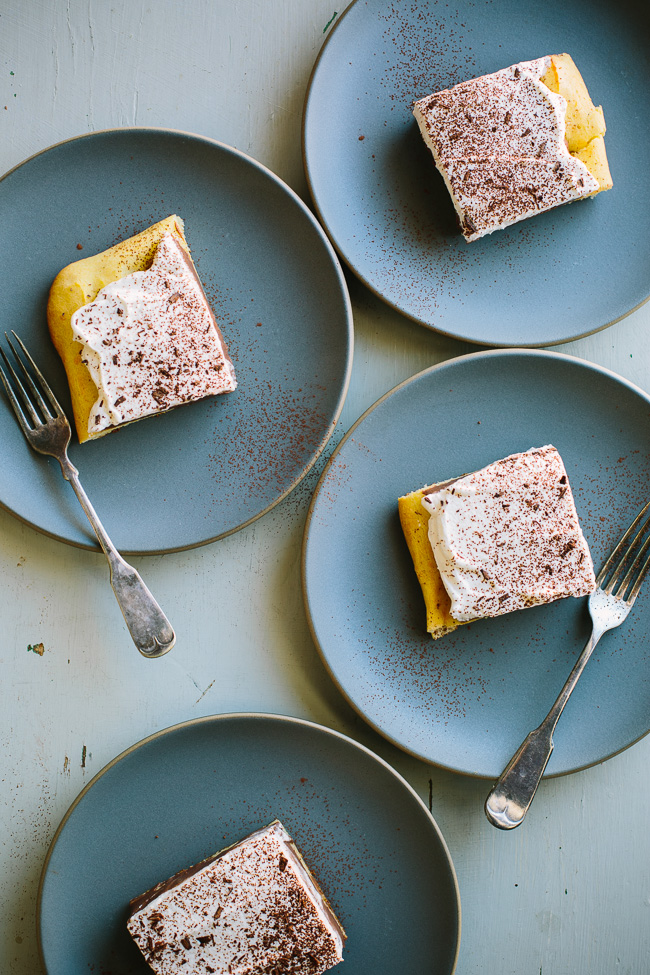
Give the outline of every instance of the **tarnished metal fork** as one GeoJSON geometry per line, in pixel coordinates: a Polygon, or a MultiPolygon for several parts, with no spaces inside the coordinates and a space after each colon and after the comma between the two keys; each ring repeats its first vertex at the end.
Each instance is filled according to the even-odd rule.
{"type": "Polygon", "coordinates": [[[525,818],[553,749],[553,733],[563,710],[596,645],[604,633],[619,626],[627,617],[650,567],[650,501],[642,509],[605,562],[596,579],[597,588],[589,596],[588,606],[593,625],[591,637],[576,662],[562,690],[542,724],[530,733],[516,752],[488,796],[485,805],[485,813],[492,825],[502,829],[511,829],[519,825],[525,818]]]}
{"type": "Polygon", "coordinates": [[[133,640],[140,653],[147,658],[160,657],[171,649],[175,642],[175,633],[165,615],[136,570],[123,559],[109,538],[80,482],[78,472],[68,457],[67,450],[71,437],[71,429],[68,420],[48,384],[19,336],[12,330],[14,339],[22,353],[22,357],[5,331],[5,337],[15,360],[14,365],[0,346],[0,352],[7,371],[0,366],[0,376],[20,426],[28,442],[37,452],[54,457],[59,462],[64,478],[70,482],[90,522],[109,563],[111,584],[133,640]]]}

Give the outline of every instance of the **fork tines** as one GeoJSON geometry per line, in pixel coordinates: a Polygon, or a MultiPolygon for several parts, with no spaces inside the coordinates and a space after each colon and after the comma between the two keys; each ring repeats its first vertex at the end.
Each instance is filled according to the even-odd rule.
{"type": "Polygon", "coordinates": [[[650,501],[641,510],[606,561],[596,579],[596,584],[607,593],[625,601],[627,605],[631,606],[639,592],[642,583],[650,567],[650,501]]]}
{"type": "Polygon", "coordinates": [[[16,332],[12,330],[13,337],[34,373],[30,371],[6,331],[5,338],[14,358],[16,369],[1,346],[0,354],[11,377],[12,383],[0,364],[0,375],[7,394],[19,420],[24,428],[40,424],[44,420],[62,415],[62,409],[29,352],[16,332]],[[38,381],[38,385],[34,380],[33,375],[38,381]],[[36,408],[41,412],[40,417],[36,408]]]}

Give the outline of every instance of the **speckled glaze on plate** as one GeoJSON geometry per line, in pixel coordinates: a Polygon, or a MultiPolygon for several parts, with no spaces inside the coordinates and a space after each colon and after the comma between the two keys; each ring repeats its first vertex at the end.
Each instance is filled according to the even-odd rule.
{"type": "Polygon", "coordinates": [[[632,311],[650,295],[650,184],[646,178],[644,160],[650,156],[650,128],[641,122],[649,109],[650,63],[647,58],[650,6],[633,1],[581,0],[450,2],[442,0],[356,0],[334,26],[314,68],[304,112],[303,145],[306,172],[317,213],[342,257],[366,285],[400,312],[445,334],[477,343],[504,346],[534,346],[565,342],[604,327],[632,311]],[[428,93],[523,60],[566,51],[573,56],[596,103],[602,103],[607,125],[606,145],[615,187],[595,199],[564,206],[467,245],[460,234],[449,195],[411,115],[412,102],[428,93]]]}
{"type": "MultiPolygon", "coordinates": [[[[294,488],[326,445],[343,405],[351,369],[352,321],[346,284],[334,251],[314,217],[291,189],[267,169],[235,149],[194,135],[155,129],[118,129],[84,136],[53,146],[23,163],[0,180],[0,220],[9,239],[0,270],[4,327],[15,329],[25,341],[71,417],[70,399],[63,367],[49,339],[45,310],[50,283],[64,265],[101,251],[173,212],[183,217],[193,258],[234,360],[239,386],[235,393],[210,398],[140,422],[82,447],[74,442],[69,453],[107,530],[121,551],[147,553],[186,548],[229,534],[261,515],[294,488]]],[[[5,401],[0,403],[3,462],[0,468],[0,503],[24,521],[54,537],[91,549],[97,546],[79,505],[55,464],[30,451],[5,401]]]]}
{"type": "MultiPolygon", "coordinates": [[[[496,778],[526,734],[544,718],[591,631],[585,598],[573,598],[466,625],[434,642],[426,632],[424,604],[399,522],[396,498],[424,485],[473,471],[509,454],[550,443],[557,447],[566,465],[580,520],[596,566],[600,565],[648,496],[650,480],[650,397],[616,375],[578,359],[554,353],[516,350],[475,353],[426,370],[385,396],[361,418],[332,456],[314,496],[305,533],[303,556],[304,591],[313,634],[331,676],[356,710],[391,741],[425,760],[467,774],[496,778]]],[[[646,584],[625,624],[602,639],[569,702],[554,737],[556,745],[546,774],[567,773],[603,760],[644,736],[650,727],[650,585],[646,584]]]]}
{"type": "Polygon", "coordinates": [[[454,868],[445,842],[430,812],[406,781],[379,757],[344,735],[303,720],[263,714],[234,714],[203,718],[164,730],[124,752],[93,779],[67,813],[53,841],[40,882],[38,931],[42,962],[47,975],[79,975],[83,972],[140,975],[150,971],[125,929],[128,900],[159,882],[278,817],[292,834],[347,932],[343,969],[349,975],[451,975],[455,968],[460,936],[460,901],[454,868]]]}

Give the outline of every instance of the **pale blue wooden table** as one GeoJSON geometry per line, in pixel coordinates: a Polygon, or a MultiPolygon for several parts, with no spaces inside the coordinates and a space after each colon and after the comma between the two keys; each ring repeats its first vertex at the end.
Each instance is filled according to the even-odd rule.
{"type": "MultiPolygon", "coordinates": [[[[120,751],[154,731],[195,716],[230,711],[268,711],[309,718],[354,736],[395,765],[431,807],[451,850],[460,886],[464,922],[457,975],[498,972],[504,975],[640,975],[650,970],[649,738],[600,766],[567,777],[544,781],[527,823],[512,835],[488,826],[482,808],[487,783],[429,767],[386,743],[349,709],[327,675],[310,638],[301,595],[300,550],[305,514],[321,463],[289,499],[243,531],[201,549],[136,560],[163,605],[172,608],[179,641],[175,651],[155,664],[138,657],[115,607],[103,558],[44,537],[0,509],[0,572],[2,707],[0,894],[0,972],[34,975],[39,971],[34,922],[37,886],[43,858],[59,821],[84,784],[120,751]],[[27,649],[42,642],[43,656],[27,649]]],[[[300,142],[301,111],[309,74],[335,10],[331,0],[215,0],[104,2],[100,0],[5,0],[0,6],[0,172],[57,141],[93,130],[121,126],[160,126],[196,132],[232,145],[260,160],[306,199],[300,142]]],[[[341,422],[330,448],[361,413],[389,388],[425,367],[472,349],[434,334],[392,312],[350,276],[356,340],[352,379],[341,422]]],[[[562,351],[595,361],[650,390],[650,305],[608,329],[563,347],[562,351]]]]}

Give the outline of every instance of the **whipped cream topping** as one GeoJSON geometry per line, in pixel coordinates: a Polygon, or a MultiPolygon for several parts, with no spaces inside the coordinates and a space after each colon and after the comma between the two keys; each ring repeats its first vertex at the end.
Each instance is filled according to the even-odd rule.
{"type": "Polygon", "coordinates": [[[599,190],[599,184],[583,162],[570,154],[565,141],[567,103],[563,96],[550,91],[541,79],[550,65],[550,56],[516,64],[491,74],[472,79],[419,100],[414,104],[414,114],[425,142],[430,149],[453,200],[464,237],[471,241],[551,208],[589,195],[599,190]]]}
{"type": "Polygon", "coordinates": [[[564,463],[555,447],[548,445],[507,457],[471,474],[432,488],[423,498],[423,506],[430,514],[428,532],[438,570],[451,600],[451,616],[460,621],[498,615],[568,596],[583,596],[594,590],[595,582],[592,559],[580,526],[564,463]]]}
{"type": "Polygon", "coordinates": [[[278,820],[205,862],[180,873],[133,901],[127,926],[148,963],[158,975],[224,973],[248,975],[253,972],[284,972],[296,975],[319,975],[342,960],[344,933],[282,824],[278,820]]]}
{"type": "Polygon", "coordinates": [[[89,433],[97,435],[129,422],[211,395],[232,391],[236,386],[234,368],[228,356],[219,330],[191,261],[177,238],[167,232],[161,240],[149,269],[133,273],[103,288],[92,302],[79,309],[72,317],[73,336],[82,346],[81,357],[98,389],[98,396],[89,416],[89,433]]]}

